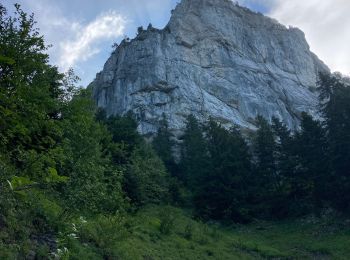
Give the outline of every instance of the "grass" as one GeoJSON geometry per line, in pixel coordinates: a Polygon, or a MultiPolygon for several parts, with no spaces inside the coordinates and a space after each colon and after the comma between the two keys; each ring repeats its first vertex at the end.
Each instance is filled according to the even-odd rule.
{"type": "Polygon", "coordinates": [[[183,210],[167,207],[147,207],[133,216],[133,222],[132,234],[120,244],[121,252],[132,252],[121,257],[125,259],[350,259],[350,228],[334,228],[332,223],[325,227],[321,222],[311,223],[306,219],[292,222],[280,222],[276,223],[262,222],[246,226],[224,227],[213,224],[206,224],[192,220],[183,210]],[[170,232],[166,234],[161,233],[161,216],[164,211],[170,212],[175,220],[170,232]]]}
{"type": "Polygon", "coordinates": [[[88,220],[83,235],[77,239],[71,239],[66,245],[70,251],[68,259],[130,259],[134,260],[179,259],[295,259],[350,259],[350,229],[346,222],[336,221],[327,221],[308,218],[295,221],[275,222],[260,222],[246,226],[238,225],[226,227],[214,223],[208,224],[193,220],[188,212],[177,208],[160,206],[148,206],[134,215],[127,217],[126,230],[122,226],[123,220],[119,218],[109,220],[104,218],[95,220],[88,220]],[[111,228],[110,223],[118,223],[116,227],[111,228]],[[86,237],[85,241],[81,241],[83,237],[86,237]],[[163,231],[166,223],[166,232],[163,231]],[[108,229],[104,231],[104,227],[108,229]]]}

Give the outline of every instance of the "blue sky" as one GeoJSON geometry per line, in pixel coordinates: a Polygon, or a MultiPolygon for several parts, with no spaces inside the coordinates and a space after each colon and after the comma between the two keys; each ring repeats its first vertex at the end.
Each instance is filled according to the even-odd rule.
{"type": "MultiPolygon", "coordinates": [[[[164,27],[170,18],[170,12],[180,0],[36,0],[6,0],[5,5],[11,12],[14,3],[20,3],[25,11],[34,12],[40,28],[48,43],[53,45],[49,52],[52,63],[58,65],[62,72],[72,66],[82,80],[81,85],[85,86],[94,79],[96,73],[100,71],[112,50],[111,46],[115,42],[120,42],[125,36],[134,38],[138,26],[147,26],[150,22],[155,27],[160,28],[164,27]]],[[[350,52],[348,46],[350,35],[348,28],[350,28],[350,1],[344,0],[238,0],[240,4],[273,17],[285,24],[296,26],[304,30],[312,50],[334,70],[340,71],[346,74],[350,73],[350,52]]]]}

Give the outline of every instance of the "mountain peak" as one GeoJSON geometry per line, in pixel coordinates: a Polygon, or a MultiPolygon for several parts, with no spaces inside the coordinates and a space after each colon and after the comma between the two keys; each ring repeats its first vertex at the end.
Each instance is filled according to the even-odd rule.
{"type": "Polygon", "coordinates": [[[299,29],[286,27],[272,19],[226,0],[183,0],[175,9],[167,26],[162,30],[149,29],[141,33],[129,43],[120,45],[107,62],[102,72],[98,74],[92,85],[94,89],[94,97],[98,105],[106,110],[108,115],[117,114],[124,114],[130,111],[135,114],[139,123],[139,131],[146,135],[155,133],[164,114],[168,120],[170,128],[176,133],[181,133],[186,118],[190,113],[202,121],[211,117],[225,125],[238,125],[245,128],[254,129],[254,119],[258,114],[270,119],[274,116],[280,119],[292,129],[298,128],[301,111],[316,114],[317,106],[317,96],[314,91],[319,71],[328,71],[327,67],[311,52],[303,34],[299,29]]]}

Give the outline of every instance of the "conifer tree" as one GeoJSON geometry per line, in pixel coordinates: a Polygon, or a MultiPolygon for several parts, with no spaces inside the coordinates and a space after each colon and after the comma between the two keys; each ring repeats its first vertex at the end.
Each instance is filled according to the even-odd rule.
{"type": "Polygon", "coordinates": [[[274,156],[276,167],[276,174],[278,177],[280,183],[280,187],[278,197],[280,208],[278,213],[278,217],[285,217],[291,214],[291,209],[296,203],[293,196],[292,188],[297,181],[295,177],[295,171],[297,164],[296,160],[295,147],[295,143],[291,132],[286,125],[282,123],[278,118],[272,117],[272,129],[274,133],[275,139],[275,149],[274,156]]]}
{"type": "Polygon", "coordinates": [[[288,182],[287,178],[290,178],[293,172],[295,167],[294,148],[293,138],[290,131],[287,126],[278,119],[274,117],[272,120],[272,127],[276,140],[276,146],[275,144],[276,150],[275,154],[276,164],[276,168],[278,173],[282,179],[286,179],[282,182],[288,182]]]}
{"type": "Polygon", "coordinates": [[[234,128],[227,130],[217,123],[212,120],[210,120],[206,128],[206,136],[208,144],[208,149],[210,157],[210,166],[200,182],[198,192],[195,196],[195,203],[198,211],[204,216],[215,219],[227,219],[225,220],[244,222],[249,221],[250,215],[249,209],[247,202],[248,181],[250,178],[250,158],[247,145],[245,141],[242,137],[238,129],[234,128]]]}
{"type": "Polygon", "coordinates": [[[255,134],[254,141],[254,151],[256,168],[255,177],[255,182],[258,188],[257,191],[260,199],[261,211],[265,216],[281,214],[284,207],[283,202],[283,198],[280,196],[283,194],[282,177],[279,173],[277,167],[277,149],[276,138],[269,122],[261,116],[257,116],[256,121],[258,129],[255,134]]]}
{"type": "Polygon", "coordinates": [[[303,112],[301,122],[301,130],[295,134],[295,147],[297,155],[297,160],[298,164],[295,172],[294,195],[299,198],[298,202],[301,213],[306,213],[309,211],[322,208],[322,201],[324,201],[327,191],[325,185],[327,185],[329,174],[328,145],[326,139],[325,132],[320,122],[313,119],[310,115],[303,112]]]}
{"type": "Polygon", "coordinates": [[[330,156],[332,172],[332,177],[331,188],[333,196],[333,205],[340,210],[346,211],[350,211],[350,136],[349,132],[350,126],[350,86],[347,84],[345,79],[338,74],[331,75],[321,74],[319,83],[321,91],[321,102],[323,103],[322,110],[325,120],[327,136],[330,148],[330,156]]]}
{"type": "Polygon", "coordinates": [[[181,177],[189,187],[196,189],[196,187],[201,178],[205,175],[209,168],[209,156],[206,141],[204,137],[203,129],[200,125],[197,119],[193,115],[189,115],[187,119],[186,126],[184,133],[182,137],[181,150],[181,160],[180,167],[183,174],[181,177]]]}
{"type": "Polygon", "coordinates": [[[177,166],[174,159],[173,153],[175,144],[173,138],[174,138],[172,134],[169,129],[168,122],[164,114],[163,114],[161,122],[160,120],[160,125],[158,129],[157,134],[154,138],[152,143],[154,148],[158,155],[163,161],[165,165],[169,172],[175,175],[177,170],[177,166]]]}
{"type": "Polygon", "coordinates": [[[263,181],[270,185],[269,190],[272,191],[278,191],[280,188],[280,183],[278,175],[277,177],[276,160],[276,146],[275,137],[272,129],[270,125],[267,120],[260,116],[258,116],[256,120],[258,129],[255,135],[254,144],[256,159],[257,171],[259,175],[263,181]]]}

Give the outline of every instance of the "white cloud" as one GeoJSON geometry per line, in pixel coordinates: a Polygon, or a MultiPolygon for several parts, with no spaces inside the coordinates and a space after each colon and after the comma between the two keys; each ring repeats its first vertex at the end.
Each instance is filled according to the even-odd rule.
{"type": "Polygon", "coordinates": [[[339,71],[345,74],[350,74],[350,50],[349,46],[350,42],[350,1],[348,0],[265,0],[271,7],[271,11],[268,15],[275,18],[285,25],[290,25],[295,26],[304,31],[312,50],[334,71],[339,71]]]}
{"type": "MultiPolygon", "coordinates": [[[[137,26],[142,25],[146,26],[151,21],[154,26],[163,26],[169,18],[170,10],[179,0],[121,0],[105,1],[93,0],[89,1],[77,0],[64,0],[60,1],[46,0],[8,0],[4,2],[11,3],[20,2],[30,12],[35,12],[38,25],[45,37],[47,42],[53,45],[49,52],[52,63],[62,66],[61,70],[66,70],[69,66],[75,67],[83,75],[87,82],[97,70],[101,67],[106,55],[106,51],[117,38],[125,34],[133,36],[137,26]],[[100,13],[111,9],[118,10],[118,13],[112,12],[103,13],[94,20],[90,20],[100,13]],[[76,4],[80,2],[83,7],[77,10],[71,7],[71,2],[76,4]],[[127,24],[120,12],[128,18],[127,24]],[[103,57],[103,61],[98,60],[99,57],[103,57]],[[91,59],[97,63],[91,64],[91,59]]],[[[256,10],[271,10],[267,15],[272,16],[284,24],[298,27],[304,31],[312,50],[334,71],[340,71],[346,74],[350,74],[350,50],[348,46],[350,42],[350,0],[238,0],[240,3],[256,10]]]]}
{"type": "Polygon", "coordinates": [[[70,27],[76,32],[74,38],[75,39],[66,40],[60,43],[60,53],[59,64],[63,69],[67,69],[73,66],[78,62],[85,61],[92,57],[100,52],[100,50],[98,46],[101,41],[122,36],[125,30],[126,22],[125,18],[113,11],[111,11],[100,16],[85,26],[78,23],[76,23],[70,27]]]}

